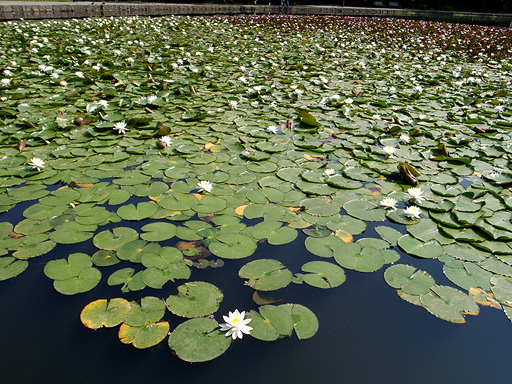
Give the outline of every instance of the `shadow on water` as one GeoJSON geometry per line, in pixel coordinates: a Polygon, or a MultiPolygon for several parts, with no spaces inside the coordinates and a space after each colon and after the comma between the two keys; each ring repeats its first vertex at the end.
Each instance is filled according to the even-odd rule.
{"type": "MultiPolygon", "coordinates": [[[[165,341],[147,350],[139,350],[122,344],[117,337],[118,327],[93,331],[80,324],[79,315],[85,304],[100,298],[124,297],[119,288],[106,286],[109,269],[102,269],[103,278],[99,286],[87,293],[69,297],[58,294],[43,273],[45,259],[33,261],[28,269],[18,277],[0,284],[0,301],[3,305],[0,320],[0,337],[3,351],[0,366],[3,383],[138,383],[142,382],[163,383],[275,383],[289,382],[304,383],[433,383],[442,384],[491,382],[497,384],[510,382],[509,374],[503,369],[511,360],[512,330],[510,323],[501,311],[483,307],[479,316],[467,316],[467,324],[457,325],[437,319],[423,309],[402,301],[383,279],[384,268],[368,275],[347,270],[347,281],[338,288],[327,290],[292,284],[276,293],[276,298],[286,302],[303,304],[315,312],[320,322],[320,329],[312,339],[298,341],[295,336],[268,343],[247,337],[231,346],[226,353],[214,361],[198,364],[185,363],[174,356],[165,341]]],[[[257,255],[241,260],[227,260],[222,270],[193,270],[192,279],[209,281],[223,290],[224,299],[215,317],[221,322],[221,314],[236,308],[248,310],[257,308],[252,299],[252,289],[244,285],[237,272],[248,260],[271,257],[280,260],[295,273],[299,272],[305,253],[303,238],[292,244],[276,247],[260,243],[257,255]]],[[[442,275],[435,260],[416,260],[403,255],[400,262],[413,264],[432,273],[440,284],[442,275]]],[[[176,293],[177,283],[166,285],[161,292],[147,288],[140,292],[123,295],[130,300],[153,294],[163,298],[176,293]]],[[[179,323],[167,311],[165,319],[171,321],[171,329],[179,323]]],[[[69,252],[63,245],[52,252],[69,252]]]]}

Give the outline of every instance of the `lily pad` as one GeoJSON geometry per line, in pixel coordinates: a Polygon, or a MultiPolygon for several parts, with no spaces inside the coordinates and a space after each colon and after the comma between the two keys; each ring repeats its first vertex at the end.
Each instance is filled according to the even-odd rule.
{"type": "Polygon", "coordinates": [[[387,268],[384,274],[384,278],[387,284],[394,288],[400,289],[407,294],[412,295],[418,295],[428,293],[435,283],[434,279],[426,272],[418,269],[410,265],[398,264],[387,268]]]}
{"type": "Polygon", "coordinates": [[[479,312],[479,307],[470,296],[452,287],[444,286],[434,285],[429,293],[423,294],[420,297],[421,304],[432,314],[437,317],[444,320],[456,323],[465,323],[464,314],[477,315],[479,312]]]}
{"type": "Polygon", "coordinates": [[[188,282],[178,287],[178,295],[170,295],[166,300],[166,306],[172,313],[178,316],[190,318],[206,316],[211,314],[217,311],[220,303],[223,299],[223,295],[219,288],[207,282],[195,281],[197,282],[188,282]]]}
{"type": "Polygon", "coordinates": [[[168,335],[169,329],[169,322],[158,322],[160,323],[150,322],[141,326],[133,326],[123,323],[119,330],[118,336],[122,343],[126,344],[130,344],[139,349],[149,348],[159,343],[168,335]]]}
{"type": "Polygon", "coordinates": [[[303,277],[305,282],[315,287],[324,289],[337,287],[343,283],[346,279],[344,270],[338,266],[332,263],[321,261],[313,261],[307,263],[302,266],[302,271],[307,273],[303,277]]]}
{"type": "Polygon", "coordinates": [[[17,260],[12,257],[0,257],[0,281],[9,279],[14,277],[22,273],[28,266],[28,262],[24,260],[17,260]]]}
{"type": "Polygon", "coordinates": [[[244,284],[260,291],[272,291],[286,287],[292,280],[292,272],[284,266],[281,262],[273,259],[260,259],[248,263],[239,270],[239,276],[243,279],[248,279],[244,284]]]}
{"type": "Polygon", "coordinates": [[[100,249],[109,250],[117,250],[123,245],[132,241],[136,240],[139,236],[136,230],[128,227],[115,227],[112,232],[108,230],[103,231],[94,236],[93,242],[96,247],[100,249]]]}
{"type": "Polygon", "coordinates": [[[405,235],[398,239],[398,244],[401,249],[405,252],[411,255],[423,258],[437,258],[443,254],[443,249],[436,240],[432,240],[425,242],[419,240],[412,237],[408,235],[405,235]]]}
{"type": "Polygon", "coordinates": [[[81,322],[87,327],[93,329],[97,329],[103,327],[113,327],[122,323],[126,318],[130,312],[131,308],[130,304],[127,300],[119,298],[115,298],[108,301],[104,299],[94,301],[85,306],[80,315],[81,322]]]}
{"type": "Polygon", "coordinates": [[[263,239],[267,239],[268,243],[272,245],[281,245],[293,242],[297,238],[298,234],[296,230],[292,228],[286,226],[282,226],[282,223],[277,221],[264,221],[255,225],[251,233],[253,237],[259,240],[263,239]]]}
{"type": "Polygon", "coordinates": [[[215,255],[227,259],[238,259],[247,257],[251,255],[256,251],[257,245],[255,241],[251,238],[242,234],[232,233],[228,233],[224,234],[220,234],[216,239],[218,241],[212,242],[209,246],[209,250],[215,255]]]}
{"type": "Polygon", "coordinates": [[[170,348],[174,351],[179,358],[188,362],[205,362],[216,358],[221,355],[227,350],[231,343],[231,338],[225,337],[225,334],[216,329],[219,325],[214,319],[208,318],[194,318],[186,321],[174,329],[170,335],[168,343],[170,348]]]}
{"type": "Polygon", "coordinates": [[[294,323],[290,313],[280,306],[265,305],[259,308],[259,313],[255,311],[250,311],[247,316],[252,319],[250,325],[253,329],[251,332],[251,336],[257,339],[265,341],[273,341],[285,336],[289,336],[293,330],[294,323]]]}
{"type": "Polygon", "coordinates": [[[306,307],[299,304],[284,304],[279,306],[279,308],[284,308],[292,318],[293,323],[293,327],[297,336],[299,340],[307,339],[313,337],[316,333],[319,327],[318,320],[316,316],[311,310],[306,307]]]}

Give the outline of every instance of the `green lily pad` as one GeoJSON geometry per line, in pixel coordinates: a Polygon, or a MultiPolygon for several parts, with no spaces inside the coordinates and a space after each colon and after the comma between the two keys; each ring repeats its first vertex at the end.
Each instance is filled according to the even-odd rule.
{"type": "Polygon", "coordinates": [[[111,286],[118,285],[122,285],[121,292],[127,293],[131,291],[138,291],[144,289],[146,286],[142,278],[142,271],[135,273],[135,270],[132,268],[124,268],[116,271],[110,275],[107,284],[111,286]]]}
{"type": "Polygon", "coordinates": [[[152,241],[156,242],[163,241],[170,239],[176,235],[176,227],[174,224],[165,222],[156,222],[154,223],[147,224],[140,229],[145,232],[141,234],[141,238],[148,241],[152,241]]]}
{"type": "Polygon", "coordinates": [[[307,263],[302,266],[302,271],[307,272],[303,277],[305,282],[308,284],[318,288],[333,288],[342,284],[346,279],[344,270],[338,266],[332,263],[321,261],[313,261],[307,263]]]}
{"type": "Polygon", "coordinates": [[[348,214],[353,217],[366,221],[384,221],[386,218],[386,211],[374,204],[368,201],[364,200],[352,200],[345,203],[343,207],[348,214]]]}
{"type": "Polygon", "coordinates": [[[56,280],[65,280],[74,277],[78,276],[80,272],[83,268],[87,268],[92,267],[93,264],[90,256],[86,254],[82,253],[73,253],[68,256],[68,260],[62,259],[52,260],[47,263],[44,268],[45,275],[51,279],[56,280]]]}
{"type": "Polygon", "coordinates": [[[142,255],[146,253],[160,253],[161,248],[158,244],[154,243],[149,243],[144,240],[134,240],[123,244],[118,248],[116,253],[117,257],[121,260],[128,260],[134,263],[140,263],[142,255]]]}
{"type": "Polygon", "coordinates": [[[108,301],[105,299],[97,300],[86,305],[82,311],[80,317],[82,323],[87,327],[93,329],[97,329],[103,327],[113,327],[122,323],[126,318],[130,312],[131,306],[127,300],[120,298],[115,298],[108,301]]]}
{"type": "Polygon", "coordinates": [[[166,309],[165,304],[162,300],[156,297],[150,296],[146,296],[141,299],[141,304],[134,302],[130,302],[131,309],[130,313],[123,321],[125,324],[134,327],[140,327],[148,323],[155,323],[162,319],[166,309]]]}
{"type": "Polygon", "coordinates": [[[387,268],[384,274],[384,278],[387,284],[394,288],[399,289],[410,295],[419,295],[428,293],[435,283],[434,279],[426,272],[418,269],[410,265],[398,264],[387,268]]]}
{"type": "Polygon", "coordinates": [[[92,289],[97,286],[101,279],[101,273],[98,269],[91,267],[86,267],[81,269],[77,276],[72,277],[68,279],[62,280],[55,280],[53,285],[56,290],[61,293],[67,295],[72,295],[86,292],[92,289]]]}
{"type": "Polygon", "coordinates": [[[57,226],[54,231],[50,233],[50,239],[57,243],[62,244],[71,244],[80,243],[90,239],[94,236],[95,225],[81,225],[74,221],[70,221],[57,226]]]}
{"type": "Polygon", "coordinates": [[[412,237],[408,235],[405,235],[398,239],[398,244],[401,249],[405,252],[411,255],[423,258],[436,258],[442,255],[444,251],[442,246],[435,240],[431,240],[426,242],[421,241],[412,237]]]}
{"type": "Polygon", "coordinates": [[[205,362],[216,358],[224,353],[231,344],[231,338],[225,337],[225,334],[216,329],[219,325],[214,319],[208,318],[195,318],[186,321],[174,329],[170,335],[168,343],[170,348],[174,351],[179,358],[188,362],[205,362]]]}
{"type": "Polygon", "coordinates": [[[470,296],[452,287],[435,285],[431,289],[431,291],[420,296],[421,303],[426,310],[438,318],[455,323],[465,323],[464,314],[478,315],[479,311],[479,307],[470,296]]]}
{"type": "Polygon", "coordinates": [[[253,329],[251,332],[251,336],[257,339],[265,341],[273,341],[286,336],[290,336],[294,327],[294,323],[291,314],[279,306],[266,305],[259,308],[259,313],[253,310],[249,312],[247,316],[252,319],[250,325],[253,329]]]}
{"type": "Polygon", "coordinates": [[[157,205],[152,202],[142,202],[136,205],[130,204],[121,206],[117,211],[117,215],[121,218],[125,220],[138,221],[146,219],[150,217],[156,213],[158,209],[157,205]]]}
{"type": "Polygon", "coordinates": [[[239,270],[239,276],[243,279],[248,279],[245,284],[259,291],[271,291],[286,287],[292,280],[292,272],[284,266],[281,262],[271,259],[260,259],[248,263],[239,270]]]}
{"type": "Polygon", "coordinates": [[[28,266],[28,262],[24,260],[17,260],[12,257],[0,257],[0,281],[6,280],[14,277],[22,273],[28,266]]]}
{"type": "Polygon", "coordinates": [[[345,268],[355,270],[359,272],[373,272],[379,269],[384,265],[386,261],[380,249],[370,246],[361,246],[359,242],[354,244],[350,243],[345,244],[335,249],[334,256],[335,259],[338,264],[345,268]]]}
{"type": "Polygon", "coordinates": [[[490,280],[491,286],[491,290],[497,300],[508,305],[512,304],[512,278],[510,277],[502,276],[498,275],[494,275],[490,280]]]}
{"type": "Polygon", "coordinates": [[[96,252],[95,252],[92,257],[92,262],[97,266],[102,267],[114,265],[120,262],[121,260],[119,259],[114,251],[100,250],[96,252]]]}
{"type": "Polygon", "coordinates": [[[197,282],[188,282],[178,287],[178,295],[170,295],[166,300],[166,306],[172,313],[178,316],[190,318],[206,316],[211,314],[217,311],[220,303],[223,299],[223,295],[219,288],[207,282],[195,281],[197,282]]]}
{"type": "Polygon", "coordinates": [[[333,256],[337,247],[343,247],[345,243],[339,237],[333,236],[327,236],[323,237],[310,237],[306,238],[305,242],[305,246],[308,251],[318,256],[328,258],[333,256]]]}
{"type": "Polygon", "coordinates": [[[123,245],[127,243],[138,239],[139,236],[136,230],[128,227],[115,227],[112,232],[108,230],[103,231],[94,236],[93,241],[94,244],[97,248],[107,250],[117,250],[123,245]]]}
{"type": "Polygon", "coordinates": [[[227,233],[221,234],[215,239],[218,241],[212,242],[209,246],[209,250],[215,255],[227,259],[238,259],[248,257],[256,251],[257,245],[254,239],[244,235],[235,233],[227,233]]]}
{"type": "Polygon", "coordinates": [[[313,337],[318,330],[319,326],[318,320],[315,314],[311,310],[306,307],[299,304],[283,304],[278,307],[285,310],[292,318],[293,323],[293,327],[297,336],[299,340],[307,339],[313,337]]]}
{"type": "Polygon", "coordinates": [[[268,221],[266,220],[262,222],[255,225],[251,233],[254,238],[258,240],[267,239],[268,243],[272,245],[280,245],[287,244],[293,242],[297,238],[298,234],[296,230],[287,226],[282,226],[282,223],[277,221],[268,221]]]}

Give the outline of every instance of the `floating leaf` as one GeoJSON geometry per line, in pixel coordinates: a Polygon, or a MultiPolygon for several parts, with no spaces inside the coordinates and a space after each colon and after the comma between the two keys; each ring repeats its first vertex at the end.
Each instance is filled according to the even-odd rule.
{"type": "Polygon", "coordinates": [[[118,336],[122,343],[127,344],[133,344],[134,347],[141,349],[148,348],[161,342],[167,335],[169,331],[169,322],[160,322],[158,323],[150,322],[142,326],[131,326],[124,323],[120,327],[118,336]]]}
{"type": "Polygon", "coordinates": [[[299,340],[307,339],[313,337],[316,333],[319,327],[318,319],[314,313],[306,307],[299,304],[284,304],[278,307],[282,308],[287,311],[292,318],[293,322],[293,327],[297,336],[299,340]]]}
{"type": "Polygon", "coordinates": [[[166,300],[166,306],[172,313],[178,316],[190,318],[205,316],[209,315],[217,311],[223,298],[222,292],[215,285],[205,282],[198,281],[186,283],[178,287],[178,295],[170,295],[166,300]]]}
{"type": "Polygon", "coordinates": [[[28,262],[24,260],[17,260],[12,257],[0,257],[0,281],[9,279],[14,277],[22,273],[28,266],[28,262]]]}
{"type": "Polygon", "coordinates": [[[252,319],[250,325],[253,329],[251,332],[251,336],[257,339],[265,341],[273,341],[285,336],[289,336],[293,330],[294,323],[290,313],[280,306],[265,305],[259,308],[259,313],[255,311],[250,311],[247,316],[252,319]]]}
{"type": "Polygon", "coordinates": [[[248,279],[245,284],[257,290],[264,291],[271,291],[286,287],[292,281],[292,273],[279,261],[271,259],[260,259],[248,263],[239,270],[239,276],[243,279],[248,279]]]}
{"type": "Polygon", "coordinates": [[[81,322],[87,327],[93,329],[97,329],[103,327],[113,327],[118,325],[124,321],[130,312],[131,308],[130,304],[127,300],[119,298],[115,298],[108,301],[104,299],[94,301],[85,306],[80,315],[81,322]]]}
{"type": "Polygon", "coordinates": [[[420,297],[421,304],[432,314],[437,317],[444,320],[456,323],[465,323],[464,314],[478,315],[479,311],[479,307],[468,295],[458,290],[451,287],[445,286],[434,285],[429,293],[423,294],[420,297]]]}
{"type": "Polygon", "coordinates": [[[305,282],[313,286],[320,288],[333,288],[339,286],[345,281],[346,277],[343,269],[332,263],[321,261],[313,261],[307,263],[302,266],[302,271],[308,273],[303,276],[305,282]]]}
{"type": "Polygon", "coordinates": [[[143,281],[142,276],[142,271],[135,273],[135,270],[132,268],[124,268],[118,270],[111,274],[107,282],[109,286],[118,285],[122,285],[121,292],[127,293],[131,291],[137,291],[141,290],[147,286],[143,281]]]}
{"type": "Polygon", "coordinates": [[[257,247],[256,242],[251,238],[242,234],[230,233],[220,234],[216,239],[217,241],[210,243],[209,250],[216,256],[228,259],[238,259],[247,257],[253,254],[257,247]]]}
{"type": "Polygon", "coordinates": [[[434,279],[426,272],[418,269],[410,265],[398,264],[387,268],[384,274],[384,278],[387,284],[394,288],[400,289],[407,294],[412,295],[418,295],[428,293],[435,283],[434,279]]]}
{"type": "Polygon", "coordinates": [[[112,232],[108,230],[103,231],[94,236],[93,242],[96,247],[101,249],[108,250],[116,250],[125,244],[135,240],[139,237],[138,233],[134,229],[127,227],[115,227],[112,232]]]}
{"type": "Polygon", "coordinates": [[[181,324],[173,330],[169,337],[169,347],[174,350],[177,356],[181,359],[188,362],[202,362],[214,359],[224,353],[231,344],[231,338],[226,337],[225,334],[216,329],[219,325],[214,319],[208,318],[197,318],[188,320],[181,324]]]}
{"type": "Polygon", "coordinates": [[[435,258],[441,256],[443,253],[443,249],[436,240],[432,240],[427,242],[423,242],[412,237],[408,235],[405,235],[398,239],[398,244],[403,251],[411,255],[416,256],[423,258],[435,258]]]}

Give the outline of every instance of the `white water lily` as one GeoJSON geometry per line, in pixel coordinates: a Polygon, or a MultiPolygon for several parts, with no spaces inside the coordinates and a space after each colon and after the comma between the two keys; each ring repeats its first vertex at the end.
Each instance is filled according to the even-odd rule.
{"type": "Polygon", "coordinates": [[[333,169],[327,168],[329,169],[326,169],[323,173],[324,176],[331,176],[335,174],[337,172],[333,169]]]}
{"type": "Polygon", "coordinates": [[[209,181],[203,180],[199,182],[198,183],[197,185],[199,192],[211,192],[213,187],[213,184],[209,181]]]}
{"type": "Polygon", "coordinates": [[[278,128],[274,125],[270,125],[269,127],[268,125],[267,131],[274,134],[277,134],[278,128]]]}
{"type": "Polygon", "coordinates": [[[408,144],[409,143],[411,139],[409,135],[407,134],[401,134],[399,140],[400,138],[400,141],[406,144],[408,144]]]}
{"type": "Polygon", "coordinates": [[[230,100],[229,103],[230,108],[233,109],[237,109],[238,105],[238,102],[234,100],[230,100]]]}
{"type": "Polygon", "coordinates": [[[423,192],[420,188],[416,187],[412,187],[414,188],[409,188],[407,192],[408,198],[415,202],[420,202],[424,200],[423,196],[423,192]]]}
{"type": "Polygon", "coordinates": [[[245,310],[240,313],[237,309],[233,312],[229,312],[228,316],[223,315],[223,319],[227,322],[219,325],[221,326],[221,331],[227,331],[226,336],[227,337],[231,336],[234,340],[237,338],[243,339],[243,334],[250,334],[250,332],[253,328],[247,325],[253,319],[245,319],[245,310]]]}
{"type": "Polygon", "coordinates": [[[172,142],[172,140],[170,136],[162,136],[160,139],[160,141],[164,143],[166,146],[170,146],[172,142]]]}
{"type": "Polygon", "coordinates": [[[127,124],[124,122],[117,122],[114,127],[113,129],[118,131],[119,134],[124,134],[130,130],[127,128],[127,124]]]}
{"type": "Polygon", "coordinates": [[[380,201],[380,206],[384,207],[386,209],[390,209],[395,210],[396,208],[397,201],[393,198],[389,197],[387,197],[380,201]]]}
{"type": "Polygon", "coordinates": [[[422,212],[420,208],[414,205],[413,205],[404,209],[404,214],[408,217],[412,219],[419,219],[422,212]]]}
{"type": "Polygon", "coordinates": [[[387,156],[392,157],[396,150],[396,148],[391,146],[384,146],[383,149],[383,151],[387,156]]]}
{"type": "Polygon", "coordinates": [[[42,159],[35,157],[31,159],[31,160],[28,164],[33,168],[38,170],[39,171],[40,171],[45,167],[44,162],[42,159]]]}

